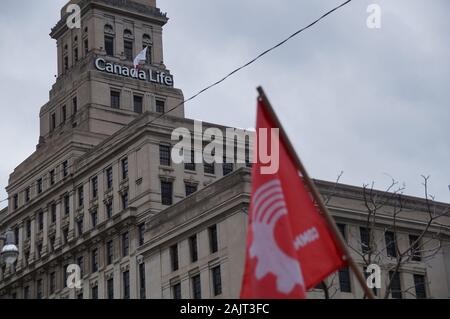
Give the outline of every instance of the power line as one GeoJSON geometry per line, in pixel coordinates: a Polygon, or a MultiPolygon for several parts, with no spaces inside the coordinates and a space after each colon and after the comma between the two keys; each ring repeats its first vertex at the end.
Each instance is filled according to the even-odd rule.
{"type": "MultiPolygon", "coordinates": [[[[181,102],[167,111],[161,114],[152,120],[146,124],[151,124],[165,116],[174,111],[188,102],[193,100],[205,92],[217,86],[225,81],[240,71],[248,67],[272,51],[280,47],[304,31],[310,28],[325,18],[341,8],[345,6],[353,0],[348,0],[336,7],[330,10],[308,25],[300,29],[291,35],[275,45],[268,49],[264,51],[254,58],[248,62],[227,74],[226,76],[204,88],[197,93],[181,102]]],[[[0,201],[2,203],[9,200],[9,198],[0,201]]],[[[68,169],[69,168],[74,165],[69,165],[68,169]]],[[[42,179],[46,180],[47,176],[42,179]]]]}

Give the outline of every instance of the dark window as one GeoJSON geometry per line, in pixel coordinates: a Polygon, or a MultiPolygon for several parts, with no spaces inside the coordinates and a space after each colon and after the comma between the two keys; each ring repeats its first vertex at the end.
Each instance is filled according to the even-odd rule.
{"type": "Polygon", "coordinates": [[[67,243],[68,241],[68,236],[69,230],[66,226],[66,228],[64,228],[62,232],[63,234],[64,243],[67,243]]]}
{"type": "Polygon", "coordinates": [[[165,101],[161,100],[156,100],[156,112],[159,113],[164,114],[165,112],[165,101]]]}
{"type": "Polygon", "coordinates": [[[122,199],[122,206],[123,210],[124,210],[128,209],[129,203],[129,196],[128,192],[124,192],[121,197],[122,199]]]}
{"type": "Polygon", "coordinates": [[[169,206],[173,204],[173,183],[171,182],[167,182],[161,181],[161,199],[162,205],[164,205],[169,206]]]}
{"type": "Polygon", "coordinates": [[[418,239],[419,239],[419,236],[411,235],[409,235],[409,241],[412,248],[411,251],[411,257],[413,261],[421,261],[420,243],[418,239]]]}
{"type": "Polygon", "coordinates": [[[205,174],[209,174],[214,175],[215,173],[215,165],[214,161],[213,163],[208,163],[204,162],[204,172],[205,174]]]}
{"type": "Polygon", "coordinates": [[[106,170],[107,187],[108,190],[112,189],[113,185],[113,171],[111,167],[106,170]]]}
{"type": "Polygon", "coordinates": [[[72,102],[73,112],[74,116],[76,113],[77,115],[78,109],[77,97],[73,97],[72,102]]]}
{"type": "Polygon", "coordinates": [[[83,291],[79,292],[77,295],[77,299],[80,300],[84,299],[83,291]]]}
{"type": "Polygon", "coordinates": [[[106,211],[107,217],[108,219],[112,218],[113,212],[113,206],[111,202],[110,202],[106,204],[106,211]]]}
{"type": "Polygon", "coordinates": [[[43,179],[41,178],[37,180],[37,193],[40,194],[43,192],[43,179]]]}
{"type": "Polygon", "coordinates": [[[54,113],[51,114],[50,130],[50,131],[54,131],[56,127],[56,114],[54,113]]]}
{"type": "Polygon", "coordinates": [[[85,39],[84,42],[84,49],[85,55],[87,55],[89,51],[89,43],[88,39],[85,39]]]}
{"type": "Polygon", "coordinates": [[[57,273],[53,272],[50,274],[49,281],[49,289],[50,295],[54,294],[56,289],[56,274],[57,273]]]}
{"type": "Polygon", "coordinates": [[[93,177],[91,181],[92,191],[92,198],[94,199],[98,197],[98,179],[99,178],[95,177],[94,178],[93,177]]]}
{"type": "Polygon", "coordinates": [[[198,275],[194,277],[193,276],[192,281],[193,299],[200,299],[202,298],[201,293],[201,282],[200,275],[198,275]]]}
{"type": "Polygon", "coordinates": [[[212,269],[213,288],[215,297],[216,296],[218,296],[222,294],[222,287],[221,270],[220,266],[218,266],[212,269]]]}
{"type": "Polygon", "coordinates": [[[134,112],[140,114],[144,113],[143,112],[143,97],[141,96],[135,95],[133,101],[134,99],[134,112]]]}
{"type": "Polygon", "coordinates": [[[117,109],[121,108],[120,107],[120,92],[116,91],[111,91],[111,107],[117,109]]]}
{"type": "Polygon", "coordinates": [[[78,256],[77,263],[80,268],[81,272],[81,277],[85,276],[84,275],[84,258],[85,257],[81,256],[79,258],[78,256]]]}
{"type": "Polygon", "coordinates": [[[196,171],[195,158],[195,151],[191,150],[190,162],[185,162],[185,170],[192,171],[196,171]]]}
{"type": "Polygon", "coordinates": [[[106,247],[106,253],[107,265],[111,265],[113,263],[114,257],[114,252],[113,241],[111,240],[107,242],[106,247]]]}
{"type": "Polygon", "coordinates": [[[56,203],[52,203],[50,207],[51,221],[52,224],[56,223],[56,203]]]}
{"type": "Polygon", "coordinates": [[[337,223],[337,225],[338,229],[341,234],[342,238],[345,240],[347,240],[346,227],[346,225],[345,224],[337,223]]]}
{"type": "Polygon", "coordinates": [[[223,162],[223,175],[225,176],[233,172],[234,168],[234,164],[232,163],[227,163],[227,159],[228,158],[224,157],[223,162]]]}
{"type": "Polygon", "coordinates": [[[165,166],[171,166],[171,147],[167,145],[160,145],[160,165],[165,166]]]}
{"type": "Polygon", "coordinates": [[[29,286],[25,286],[24,289],[24,293],[23,295],[24,299],[30,299],[30,288],[29,286]]]}
{"type": "Polygon", "coordinates": [[[92,227],[94,228],[97,227],[98,223],[98,214],[97,210],[94,210],[91,214],[92,227]]]}
{"type": "Polygon", "coordinates": [[[51,236],[49,239],[50,250],[52,253],[55,249],[55,236],[51,236]]]}
{"type": "Polygon", "coordinates": [[[26,188],[25,193],[25,201],[27,204],[30,200],[30,188],[28,188],[30,187],[26,188]]]}
{"type": "Polygon", "coordinates": [[[114,282],[113,278],[107,280],[107,295],[108,299],[114,299],[114,282]]]}
{"type": "Polygon", "coordinates": [[[390,291],[391,293],[391,297],[395,299],[402,299],[401,282],[400,278],[400,274],[398,273],[399,272],[395,273],[391,271],[389,273],[389,277],[391,281],[390,291]]]}
{"type": "Polygon", "coordinates": [[[197,235],[195,235],[189,238],[190,249],[191,261],[192,262],[197,262],[198,260],[198,248],[197,239],[197,235]]]}
{"type": "Polygon", "coordinates": [[[250,158],[251,156],[250,151],[251,153],[250,147],[248,142],[246,142],[245,149],[246,153],[245,155],[245,159],[246,167],[251,168],[252,166],[252,164],[250,158]]]}
{"type": "Polygon", "coordinates": [[[40,280],[37,280],[36,287],[36,299],[42,299],[43,297],[43,292],[42,279],[38,279],[40,280]]]}
{"type": "Polygon", "coordinates": [[[145,269],[145,265],[146,264],[142,263],[140,264],[139,265],[139,287],[140,299],[146,299],[146,282],[145,269]]]}
{"type": "Polygon", "coordinates": [[[389,232],[385,232],[386,249],[388,257],[395,257],[397,256],[396,245],[396,237],[394,232],[393,232],[387,231],[389,232]]]}
{"type": "Polygon", "coordinates": [[[139,246],[142,246],[144,244],[145,236],[145,223],[138,225],[138,234],[139,232],[138,236],[139,246]]]}
{"type": "Polygon", "coordinates": [[[51,170],[49,173],[50,177],[50,185],[54,185],[55,183],[55,170],[51,170]]]}
{"type": "Polygon", "coordinates": [[[99,250],[95,249],[93,250],[92,250],[91,254],[92,268],[92,272],[94,273],[98,271],[98,251],[99,250]]]}
{"type": "Polygon", "coordinates": [[[209,231],[210,247],[211,253],[216,253],[218,250],[218,240],[217,225],[215,225],[210,227],[209,226],[209,231]]]}
{"type": "Polygon", "coordinates": [[[350,273],[349,268],[344,268],[340,270],[339,271],[339,279],[340,291],[342,292],[351,293],[350,273]]]}
{"type": "Polygon", "coordinates": [[[83,207],[84,205],[84,191],[83,186],[80,186],[78,189],[78,205],[79,207],[83,207]]]}
{"type": "Polygon", "coordinates": [[[180,300],[182,298],[181,291],[181,284],[179,283],[177,284],[176,284],[172,287],[173,295],[173,299],[178,300],[180,300]]]}
{"type": "Polygon", "coordinates": [[[147,44],[144,44],[143,48],[144,50],[146,46],[148,48],[147,51],[147,62],[148,64],[152,64],[152,49],[151,45],[147,44]]]}
{"type": "Polygon", "coordinates": [[[67,119],[67,110],[65,105],[63,106],[62,107],[62,112],[61,117],[62,123],[65,123],[67,119]]]}
{"type": "Polygon", "coordinates": [[[129,271],[125,271],[123,274],[123,299],[130,299],[130,286],[129,275],[129,271]]]}
{"type": "Polygon", "coordinates": [[[363,253],[366,254],[369,250],[370,249],[369,244],[369,230],[368,228],[360,227],[360,231],[361,247],[363,253]]]}
{"type": "Polygon", "coordinates": [[[13,206],[15,210],[18,209],[19,204],[18,203],[18,194],[15,194],[13,197],[13,206]]]}
{"type": "Polygon", "coordinates": [[[133,41],[128,40],[124,40],[124,50],[125,58],[129,61],[133,61],[134,57],[133,56],[133,41]]]}
{"type": "Polygon", "coordinates": [[[81,220],[77,221],[78,236],[82,236],[82,235],[84,231],[84,225],[83,220],[81,220]]]}
{"type": "Polygon", "coordinates": [[[70,214],[70,195],[68,194],[67,193],[64,197],[64,211],[66,216],[70,214]]]}
{"type": "Polygon", "coordinates": [[[107,55],[110,56],[114,56],[114,37],[106,35],[105,38],[105,50],[107,55]]]}
{"type": "Polygon", "coordinates": [[[417,299],[426,299],[427,297],[425,283],[425,277],[426,276],[414,274],[414,281],[416,296],[417,299]]]}
{"type": "Polygon", "coordinates": [[[64,161],[62,165],[63,175],[65,177],[69,176],[68,175],[68,161],[64,161]]]}
{"type": "Polygon", "coordinates": [[[43,212],[40,212],[38,215],[38,230],[41,231],[43,230],[44,224],[44,216],[43,212]]]}
{"type": "Polygon", "coordinates": [[[29,219],[26,224],[26,232],[27,238],[30,238],[31,236],[31,222],[29,219]]]}
{"type": "Polygon", "coordinates": [[[75,48],[74,51],[74,59],[76,63],[79,59],[79,53],[78,48],[75,48]]]}
{"type": "Polygon", "coordinates": [[[42,251],[43,247],[42,243],[41,243],[37,245],[37,254],[38,258],[41,258],[42,254],[42,251]]]}
{"type": "Polygon", "coordinates": [[[65,56],[64,59],[64,69],[67,70],[68,70],[69,66],[69,60],[68,56],[65,56]]]}
{"type": "Polygon", "coordinates": [[[185,186],[186,194],[186,196],[189,196],[196,192],[197,192],[198,188],[198,186],[194,184],[187,183],[185,186]]]}
{"type": "Polygon", "coordinates": [[[128,232],[127,232],[122,235],[122,256],[125,257],[129,255],[129,236],[128,232]]]}
{"type": "Polygon", "coordinates": [[[124,158],[124,160],[123,158],[121,162],[122,170],[122,179],[124,180],[128,178],[129,171],[128,162],[128,158],[124,158]]]}
{"type": "Polygon", "coordinates": [[[176,244],[170,247],[170,251],[171,263],[172,271],[177,271],[179,268],[178,250],[178,245],[176,244]]]}
{"type": "Polygon", "coordinates": [[[91,299],[96,300],[98,299],[98,286],[94,286],[93,288],[92,286],[91,297],[92,295],[91,299]]]}

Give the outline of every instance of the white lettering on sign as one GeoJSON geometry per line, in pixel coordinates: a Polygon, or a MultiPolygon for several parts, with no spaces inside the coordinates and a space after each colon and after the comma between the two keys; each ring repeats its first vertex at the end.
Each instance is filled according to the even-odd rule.
{"type": "Polygon", "coordinates": [[[173,87],[174,83],[173,76],[162,71],[149,69],[150,70],[139,70],[118,64],[111,63],[102,58],[97,58],[95,62],[95,66],[97,70],[126,77],[128,77],[166,86],[173,87]]]}
{"type": "Polygon", "coordinates": [[[297,236],[294,241],[294,246],[296,250],[298,250],[319,239],[319,233],[315,227],[312,228],[297,236]]]}

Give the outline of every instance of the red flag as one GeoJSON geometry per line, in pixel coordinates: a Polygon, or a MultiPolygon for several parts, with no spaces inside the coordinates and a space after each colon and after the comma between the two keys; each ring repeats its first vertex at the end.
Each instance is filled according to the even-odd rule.
{"type": "MultiPolygon", "coordinates": [[[[280,140],[279,151],[279,169],[268,174],[261,170],[265,165],[266,160],[261,161],[262,156],[255,154],[257,161],[253,168],[252,179],[252,197],[249,214],[249,222],[247,244],[246,263],[241,294],[241,298],[245,299],[270,298],[305,298],[307,290],[314,287],[331,274],[346,265],[344,254],[329,228],[324,218],[315,204],[311,193],[307,191],[299,172],[285,145],[278,137],[276,129],[270,135],[265,133],[275,129],[274,121],[264,107],[263,101],[259,101],[257,117],[257,149],[269,149],[273,138],[280,140]]],[[[276,151],[276,147],[272,147],[272,151],[276,151]]]]}

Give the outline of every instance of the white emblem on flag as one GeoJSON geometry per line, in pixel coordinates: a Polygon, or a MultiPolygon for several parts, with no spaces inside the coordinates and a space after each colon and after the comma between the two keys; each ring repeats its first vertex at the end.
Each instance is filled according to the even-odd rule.
{"type": "Polygon", "coordinates": [[[304,281],[299,262],[295,259],[287,255],[281,250],[276,241],[274,232],[277,222],[288,213],[282,189],[280,180],[276,179],[261,186],[254,194],[252,200],[252,228],[254,237],[250,250],[250,258],[257,258],[256,267],[256,277],[259,281],[270,273],[276,276],[277,280],[277,290],[282,293],[287,294],[291,293],[297,284],[304,286],[304,281]]]}

